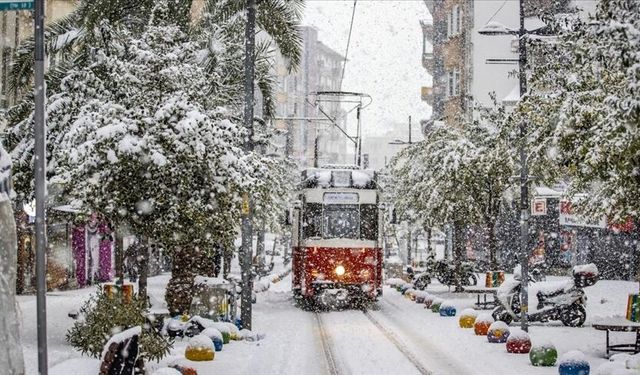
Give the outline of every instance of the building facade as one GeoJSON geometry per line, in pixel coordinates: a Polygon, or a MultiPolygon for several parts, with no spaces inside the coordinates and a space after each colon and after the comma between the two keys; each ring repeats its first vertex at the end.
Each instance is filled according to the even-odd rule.
{"type": "MultiPolygon", "coordinates": [[[[492,94],[498,104],[513,105],[519,99],[519,87],[517,75],[518,63],[518,37],[508,35],[490,36],[480,35],[479,31],[490,22],[496,22],[513,29],[519,29],[519,0],[424,0],[433,20],[421,22],[424,40],[422,65],[433,77],[433,85],[422,89],[423,99],[434,108],[432,120],[441,120],[450,125],[458,126],[477,117],[477,106],[485,107],[493,105],[492,94]]],[[[595,0],[580,1],[524,0],[525,28],[531,30],[544,26],[538,16],[543,13],[563,13],[577,7],[583,15],[595,9],[595,0]]]]}
{"type": "Polygon", "coordinates": [[[344,127],[345,122],[340,104],[334,101],[330,102],[323,101],[323,96],[316,95],[318,92],[339,91],[344,57],[318,40],[318,31],[311,27],[300,27],[303,38],[303,52],[300,67],[295,71],[288,71],[286,62],[281,56],[277,57],[275,67],[278,85],[276,95],[276,127],[285,132],[285,153],[290,156],[302,167],[341,163],[345,162],[346,144],[345,138],[335,124],[344,127]]]}

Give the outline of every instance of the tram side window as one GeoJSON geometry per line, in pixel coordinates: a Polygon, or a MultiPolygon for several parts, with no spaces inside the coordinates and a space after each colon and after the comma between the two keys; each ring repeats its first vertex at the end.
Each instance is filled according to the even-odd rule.
{"type": "Polygon", "coordinates": [[[321,237],[322,233],[322,204],[318,203],[309,203],[305,205],[303,225],[303,230],[304,238],[321,237]]]}
{"type": "Polygon", "coordinates": [[[368,240],[378,240],[378,207],[374,204],[362,204],[360,210],[361,208],[361,238],[368,240]]]}

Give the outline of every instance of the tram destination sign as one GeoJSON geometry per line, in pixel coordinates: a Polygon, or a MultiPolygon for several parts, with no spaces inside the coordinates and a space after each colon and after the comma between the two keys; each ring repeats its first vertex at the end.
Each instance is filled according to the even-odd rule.
{"type": "Polygon", "coordinates": [[[0,0],[0,11],[5,11],[26,10],[30,10],[34,8],[34,0],[23,0],[19,1],[13,0],[0,0]]]}
{"type": "Polygon", "coordinates": [[[323,194],[323,203],[328,204],[357,204],[359,201],[359,197],[358,193],[344,192],[328,192],[323,194]]]}

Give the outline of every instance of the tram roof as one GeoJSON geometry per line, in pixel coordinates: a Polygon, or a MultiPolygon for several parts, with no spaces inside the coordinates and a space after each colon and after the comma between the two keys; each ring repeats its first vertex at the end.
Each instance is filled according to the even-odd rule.
{"type": "Polygon", "coordinates": [[[302,188],[345,188],[368,189],[377,189],[377,174],[375,170],[371,169],[358,169],[333,166],[329,168],[309,168],[302,171],[300,186],[302,188]]]}

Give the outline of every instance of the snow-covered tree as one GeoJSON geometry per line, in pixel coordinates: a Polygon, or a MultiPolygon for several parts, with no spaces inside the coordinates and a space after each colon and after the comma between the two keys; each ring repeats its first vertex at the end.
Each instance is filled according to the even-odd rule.
{"type": "Polygon", "coordinates": [[[594,17],[586,21],[573,20],[560,34],[557,42],[538,46],[547,58],[537,60],[533,67],[530,95],[518,106],[516,115],[528,122],[530,128],[529,139],[532,157],[547,160],[546,164],[560,166],[559,172],[565,174],[569,181],[569,194],[587,193],[589,198],[579,201],[578,208],[593,216],[605,215],[615,221],[622,221],[630,216],[637,217],[640,210],[638,195],[640,188],[640,89],[638,83],[640,76],[640,2],[627,0],[601,0],[594,17]]]}
{"type": "MultiPolygon", "coordinates": [[[[404,150],[392,163],[392,173],[390,190],[391,198],[399,212],[412,211],[421,219],[433,224],[442,226],[453,222],[455,232],[461,234],[465,226],[474,225],[482,227],[486,235],[491,267],[497,267],[495,231],[505,192],[508,188],[508,179],[513,169],[512,156],[501,141],[500,133],[495,125],[483,120],[468,124],[461,130],[448,126],[436,126],[430,130],[423,141],[404,150]]],[[[458,236],[455,246],[457,258],[461,258],[463,251],[462,236],[458,236]]]]}

